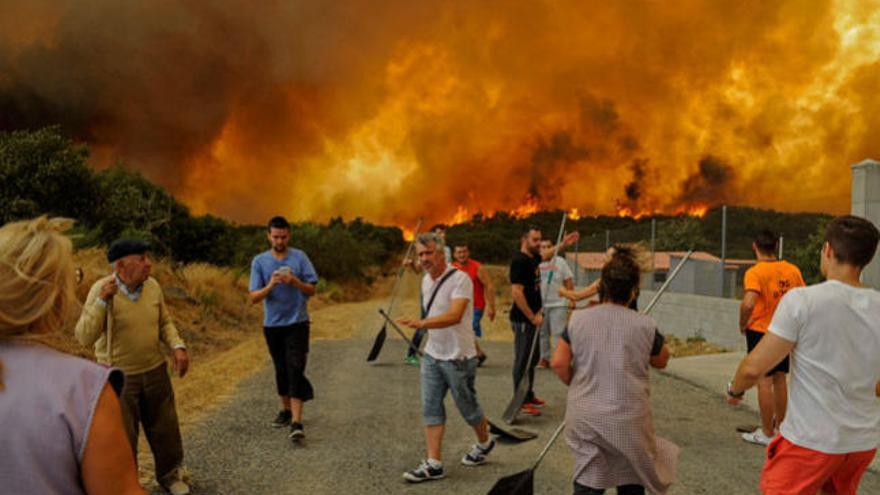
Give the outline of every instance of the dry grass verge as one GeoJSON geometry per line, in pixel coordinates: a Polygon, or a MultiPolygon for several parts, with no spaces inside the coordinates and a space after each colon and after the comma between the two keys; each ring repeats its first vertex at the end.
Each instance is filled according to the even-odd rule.
{"type": "Polygon", "coordinates": [[[695,337],[690,337],[684,340],[672,335],[664,335],[672,357],[684,357],[729,352],[725,348],[712,344],[701,338],[695,337]]]}

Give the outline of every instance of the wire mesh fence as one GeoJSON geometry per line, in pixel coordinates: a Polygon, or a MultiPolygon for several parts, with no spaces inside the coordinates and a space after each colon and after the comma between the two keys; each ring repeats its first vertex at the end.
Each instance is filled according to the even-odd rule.
{"type": "Polygon", "coordinates": [[[668,273],[688,249],[695,248],[695,254],[671,287],[670,291],[729,298],[742,297],[744,272],[756,262],[752,244],[757,234],[763,230],[770,231],[778,240],[775,256],[793,263],[799,267],[808,281],[816,281],[819,276],[818,268],[819,252],[822,242],[822,230],[829,217],[822,214],[790,214],[747,208],[721,207],[707,211],[704,217],[662,217],[635,219],[626,227],[601,229],[581,230],[583,226],[574,221],[573,227],[582,232],[581,238],[565,255],[575,275],[575,285],[580,287],[590,284],[599,277],[606,249],[616,245],[637,244],[650,259],[651,272],[644,275],[642,287],[650,289],[660,286],[668,273]]]}

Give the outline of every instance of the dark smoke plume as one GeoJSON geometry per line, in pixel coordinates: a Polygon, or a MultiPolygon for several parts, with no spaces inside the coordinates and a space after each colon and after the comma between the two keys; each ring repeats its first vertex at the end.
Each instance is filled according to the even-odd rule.
{"type": "Polygon", "coordinates": [[[633,174],[633,179],[625,188],[625,192],[627,199],[631,202],[637,202],[642,195],[643,187],[644,187],[642,183],[645,177],[645,169],[649,161],[645,159],[635,159],[631,165],[631,167],[633,174]]]}
{"type": "Polygon", "coordinates": [[[260,222],[279,212],[296,219],[324,220],[337,215],[408,225],[424,211],[446,221],[462,206],[472,211],[513,210],[531,193],[546,208],[579,208],[582,214],[610,213],[620,199],[631,211],[677,211],[683,203],[735,198],[740,202],[786,209],[847,209],[849,176],[839,170],[868,156],[880,157],[880,63],[875,49],[880,8],[860,2],[821,0],[772,0],[750,3],[697,0],[671,8],[663,2],[501,1],[460,2],[387,0],[382,2],[290,0],[281,2],[129,0],[5,0],[0,3],[0,130],[60,125],[66,133],[91,145],[93,166],[101,168],[121,160],[168,188],[196,212],[210,212],[239,221],[260,222]]]}
{"type": "Polygon", "coordinates": [[[728,199],[728,189],[734,178],[734,172],[731,166],[718,157],[711,155],[707,155],[699,161],[699,167],[697,172],[684,181],[680,199],[684,203],[689,204],[698,203],[712,205],[720,204],[728,199]]]}

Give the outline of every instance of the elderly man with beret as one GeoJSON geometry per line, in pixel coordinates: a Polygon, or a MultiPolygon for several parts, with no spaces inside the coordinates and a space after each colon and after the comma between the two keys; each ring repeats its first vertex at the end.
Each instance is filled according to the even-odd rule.
{"type": "Polygon", "coordinates": [[[174,495],[190,494],[184,475],[182,442],[172,387],[167,367],[164,346],[172,350],[172,364],[181,378],[186,374],[189,362],[186,347],[171,319],[160,285],[150,274],[152,264],[148,255],[149,244],[140,240],[123,239],[113,242],[108,251],[108,258],[114,273],[97,281],[91,288],[75,330],[76,338],[85,346],[94,346],[97,362],[121,369],[126,376],[121,398],[123,419],[132,451],[136,460],[139,425],[142,425],[154,455],[156,478],[163,488],[174,495]]]}

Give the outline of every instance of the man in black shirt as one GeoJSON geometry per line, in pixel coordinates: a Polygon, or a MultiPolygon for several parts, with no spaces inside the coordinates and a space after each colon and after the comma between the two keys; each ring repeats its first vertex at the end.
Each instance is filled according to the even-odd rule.
{"type": "Polygon", "coordinates": [[[510,314],[511,325],[514,333],[515,351],[513,370],[513,383],[515,391],[521,379],[528,373],[530,384],[529,391],[519,412],[528,415],[537,416],[541,414],[539,408],[545,403],[536,397],[532,389],[535,367],[539,358],[539,352],[532,352],[531,361],[529,355],[536,331],[542,324],[542,302],[540,290],[540,250],[541,232],[535,227],[529,227],[522,233],[520,250],[511,260],[509,279],[510,279],[513,304],[510,314]]]}
{"type": "MultiPolygon", "coordinates": [[[[543,322],[540,265],[541,261],[540,252],[541,232],[537,227],[529,226],[522,232],[520,251],[515,254],[511,262],[509,278],[511,283],[513,303],[510,313],[511,325],[514,333],[515,351],[513,371],[513,384],[515,393],[520,381],[528,372],[529,390],[520,409],[523,414],[537,416],[541,414],[539,408],[544,405],[544,401],[536,397],[533,391],[534,371],[540,355],[537,349],[532,353],[532,346],[537,344],[535,337],[536,332],[543,322]]],[[[572,232],[565,235],[558,247],[554,247],[554,251],[558,253],[558,249],[573,245],[579,239],[579,233],[572,232]]]]}

